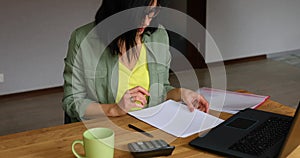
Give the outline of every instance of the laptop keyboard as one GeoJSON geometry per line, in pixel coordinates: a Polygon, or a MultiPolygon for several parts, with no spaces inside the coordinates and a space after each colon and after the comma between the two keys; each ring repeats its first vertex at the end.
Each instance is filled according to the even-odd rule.
{"type": "Polygon", "coordinates": [[[275,117],[271,117],[265,122],[253,130],[251,132],[241,139],[236,143],[229,147],[229,149],[239,151],[243,153],[249,154],[252,155],[257,155],[257,156],[261,154],[270,147],[277,143],[282,137],[286,135],[291,125],[291,121],[289,120],[284,119],[275,117]]]}

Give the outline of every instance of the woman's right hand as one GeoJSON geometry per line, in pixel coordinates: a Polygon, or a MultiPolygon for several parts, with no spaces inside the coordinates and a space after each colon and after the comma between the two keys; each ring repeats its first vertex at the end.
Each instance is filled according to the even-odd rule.
{"type": "Polygon", "coordinates": [[[139,107],[137,108],[143,108],[147,103],[146,95],[147,96],[149,96],[150,95],[148,91],[142,87],[138,86],[135,87],[131,89],[126,91],[120,101],[119,101],[118,105],[121,109],[127,113],[128,112],[133,108],[139,107]]]}

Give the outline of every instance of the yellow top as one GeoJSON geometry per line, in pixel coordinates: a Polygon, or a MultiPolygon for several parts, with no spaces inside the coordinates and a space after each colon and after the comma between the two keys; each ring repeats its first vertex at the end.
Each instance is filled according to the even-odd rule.
{"type": "MultiPolygon", "coordinates": [[[[146,49],[144,44],[142,44],[140,55],[135,66],[132,70],[130,70],[119,61],[119,78],[117,95],[116,100],[117,104],[120,101],[126,91],[137,86],[140,86],[144,88],[148,91],[149,91],[150,80],[149,75],[148,67],[147,62],[146,49]]],[[[131,111],[138,110],[142,109],[140,108],[132,108],[131,111]]]]}

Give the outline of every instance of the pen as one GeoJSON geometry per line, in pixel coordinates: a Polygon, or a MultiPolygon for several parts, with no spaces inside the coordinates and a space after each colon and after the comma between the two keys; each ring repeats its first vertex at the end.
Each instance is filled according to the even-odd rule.
{"type": "Polygon", "coordinates": [[[128,127],[133,129],[149,137],[153,137],[153,135],[152,135],[149,133],[148,133],[145,131],[131,124],[128,124],[128,127]]]}

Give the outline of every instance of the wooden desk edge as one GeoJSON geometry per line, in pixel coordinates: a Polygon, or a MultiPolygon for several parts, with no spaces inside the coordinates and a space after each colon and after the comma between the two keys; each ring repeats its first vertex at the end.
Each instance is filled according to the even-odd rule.
{"type": "Polygon", "coordinates": [[[292,151],[288,156],[287,158],[299,158],[300,156],[300,145],[292,151]]]}

